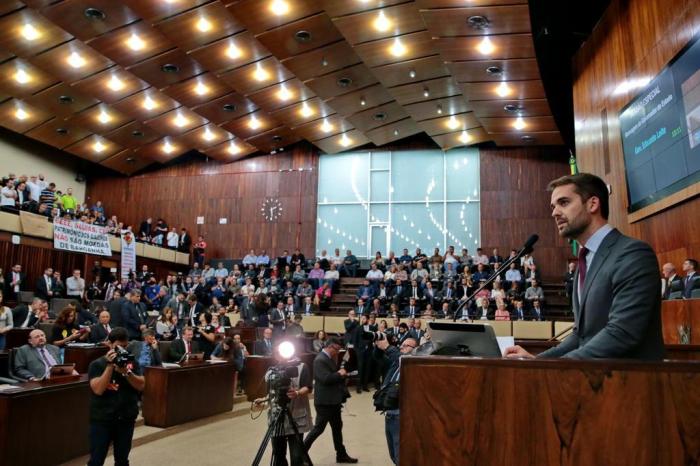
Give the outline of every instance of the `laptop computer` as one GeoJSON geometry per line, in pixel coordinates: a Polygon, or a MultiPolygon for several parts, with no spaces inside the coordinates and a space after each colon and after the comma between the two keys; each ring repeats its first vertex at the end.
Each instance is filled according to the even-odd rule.
{"type": "Polygon", "coordinates": [[[470,356],[502,358],[502,355],[493,327],[488,324],[477,324],[434,322],[429,322],[429,326],[433,350],[431,354],[438,355],[470,356]]]}
{"type": "Polygon", "coordinates": [[[73,363],[71,364],[58,364],[51,367],[49,371],[48,377],[49,379],[57,377],[63,377],[72,375],[75,368],[75,364],[73,363]]]}

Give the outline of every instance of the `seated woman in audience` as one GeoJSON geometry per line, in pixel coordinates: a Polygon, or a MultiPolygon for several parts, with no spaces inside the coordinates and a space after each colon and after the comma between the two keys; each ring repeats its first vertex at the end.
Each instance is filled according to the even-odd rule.
{"type": "Polygon", "coordinates": [[[55,322],[50,342],[54,345],[63,348],[67,344],[76,341],[85,341],[89,335],[90,327],[80,328],[77,322],[77,313],[75,308],[71,306],[66,306],[59,314],[55,322]]]}
{"type": "Polygon", "coordinates": [[[303,270],[301,265],[296,265],[295,270],[292,277],[292,281],[296,284],[300,284],[306,280],[307,276],[306,272],[303,270]]]}
{"type": "Polygon", "coordinates": [[[386,270],[386,263],[380,251],[375,252],[375,258],[372,260],[370,265],[376,265],[379,270],[384,271],[386,270]]]}
{"type": "Polygon", "coordinates": [[[267,295],[269,291],[268,288],[265,283],[265,280],[261,278],[261,279],[258,280],[258,286],[254,293],[257,295],[261,295],[259,294],[267,295]]]}
{"type": "Polygon", "coordinates": [[[408,278],[409,276],[404,265],[405,264],[399,264],[398,269],[396,272],[394,279],[396,281],[400,280],[404,283],[408,282],[408,278]]]}
{"type": "Polygon", "coordinates": [[[388,315],[392,317],[399,316],[400,312],[399,309],[398,304],[394,303],[392,303],[389,308],[388,315]]]}
{"type": "Polygon", "coordinates": [[[282,276],[283,281],[285,282],[289,281],[293,281],[293,272],[290,265],[285,265],[284,270],[282,276]]]}
{"type": "Polygon", "coordinates": [[[194,341],[198,342],[199,349],[204,352],[205,359],[209,359],[215,345],[216,336],[214,327],[212,325],[212,314],[208,312],[204,312],[199,315],[199,324],[196,328],[194,334],[194,341]]]}
{"type": "Polygon", "coordinates": [[[158,340],[169,341],[174,340],[177,334],[174,319],[173,310],[169,307],[165,307],[163,310],[161,315],[156,322],[156,337],[158,340]]]}
{"type": "Polygon", "coordinates": [[[381,332],[385,333],[386,332],[388,328],[388,324],[386,320],[385,319],[381,319],[378,325],[378,331],[381,332]]]}
{"type": "Polygon", "coordinates": [[[321,285],[321,283],[325,275],[325,271],[321,267],[321,262],[315,262],[313,267],[311,271],[309,272],[308,277],[309,282],[313,289],[318,289],[321,285]]]}
{"type": "Polygon", "coordinates": [[[326,271],[324,275],[324,283],[328,283],[331,289],[333,289],[335,285],[338,281],[340,277],[335,263],[331,263],[329,270],[326,271]]]}
{"type": "Polygon", "coordinates": [[[13,316],[12,312],[9,307],[5,306],[3,302],[3,293],[0,289],[0,350],[4,350],[6,341],[6,333],[13,328],[13,316]]]}
{"type": "Polygon", "coordinates": [[[329,309],[332,299],[332,291],[328,283],[324,283],[322,287],[321,287],[316,290],[315,297],[316,304],[318,305],[321,310],[325,311],[329,309]]]}
{"type": "Polygon", "coordinates": [[[507,321],[510,320],[510,314],[506,308],[506,305],[503,299],[498,299],[496,302],[497,310],[496,308],[494,320],[503,320],[507,321]]]}
{"type": "Polygon", "coordinates": [[[391,265],[385,273],[384,276],[384,282],[389,284],[393,284],[395,280],[395,276],[398,269],[398,265],[391,265]]]}
{"type": "Polygon", "coordinates": [[[216,283],[212,287],[210,291],[210,295],[214,298],[220,299],[224,297],[227,291],[224,285],[224,279],[221,277],[216,278],[216,283]]]}
{"type": "Polygon", "coordinates": [[[320,331],[317,331],[314,337],[312,344],[313,351],[316,353],[320,352],[324,346],[327,337],[326,333],[322,330],[318,330],[320,331]]]}
{"type": "Polygon", "coordinates": [[[244,283],[243,274],[243,273],[240,268],[239,264],[234,264],[232,269],[229,274],[229,277],[236,282],[240,287],[244,283]]]}
{"type": "Polygon", "coordinates": [[[491,290],[491,294],[490,298],[492,302],[495,302],[500,299],[501,300],[505,300],[506,296],[505,292],[502,288],[500,282],[494,282],[493,285],[493,289],[491,290]]]}

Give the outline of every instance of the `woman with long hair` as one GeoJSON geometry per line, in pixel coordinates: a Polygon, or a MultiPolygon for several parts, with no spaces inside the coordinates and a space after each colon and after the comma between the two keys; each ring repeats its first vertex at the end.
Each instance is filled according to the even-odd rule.
{"type": "Polygon", "coordinates": [[[89,327],[80,328],[77,322],[77,313],[75,307],[71,306],[66,306],[59,314],[55,322],[50,343],[62,349],[67,344],[76,341],[85,341],[89,335],[89,327]]]}
{"type": "Polygon", "coordinates": [[[176,326],[174,321],[173,310],[169,307],[165,307],[156,323],[156,337],[158,340],[169,341],[176,339],[177,333],[176,326]]]}

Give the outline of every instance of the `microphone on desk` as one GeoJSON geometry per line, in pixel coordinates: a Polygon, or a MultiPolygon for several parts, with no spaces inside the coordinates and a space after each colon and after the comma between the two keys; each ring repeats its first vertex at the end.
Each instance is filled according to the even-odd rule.
{"type": "Polygon", "coordinates": [[[471,302],[474,296],[475,296],[495,280],[503,271],[507,270],[512,263],[520,259],[523,255],[528,254],[533,251],[533,246],[539,239],[539,234],[532,234],[526,241],[521,249],[517,252],[515,256],[508,259],[487,279],[485,283],[476,290],[459,305],[455,311],[453,317],[453,322],[456,322],[458,314],[464,306],[471,302]]]}

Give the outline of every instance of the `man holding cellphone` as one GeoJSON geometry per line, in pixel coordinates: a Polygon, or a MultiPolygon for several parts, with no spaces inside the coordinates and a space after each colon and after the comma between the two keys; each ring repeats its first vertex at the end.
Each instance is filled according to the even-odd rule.
{"type": "Polygon", "coordinates": [[[96,466],[103,465],[111,442],[113,447],[115,465],[128,465],[128,457],[130,452],[135,422],[138,412],[138,402],[145,385],[145,381],[138,363],[126,350],[128,343],[128,335],[126,329],[118,327],[111,330],[106,344],[110,348],[106,355],[92,362],[89,367],[88,374],[92,393],[90,404],[90,458],[87,466],[96,466]]]}

